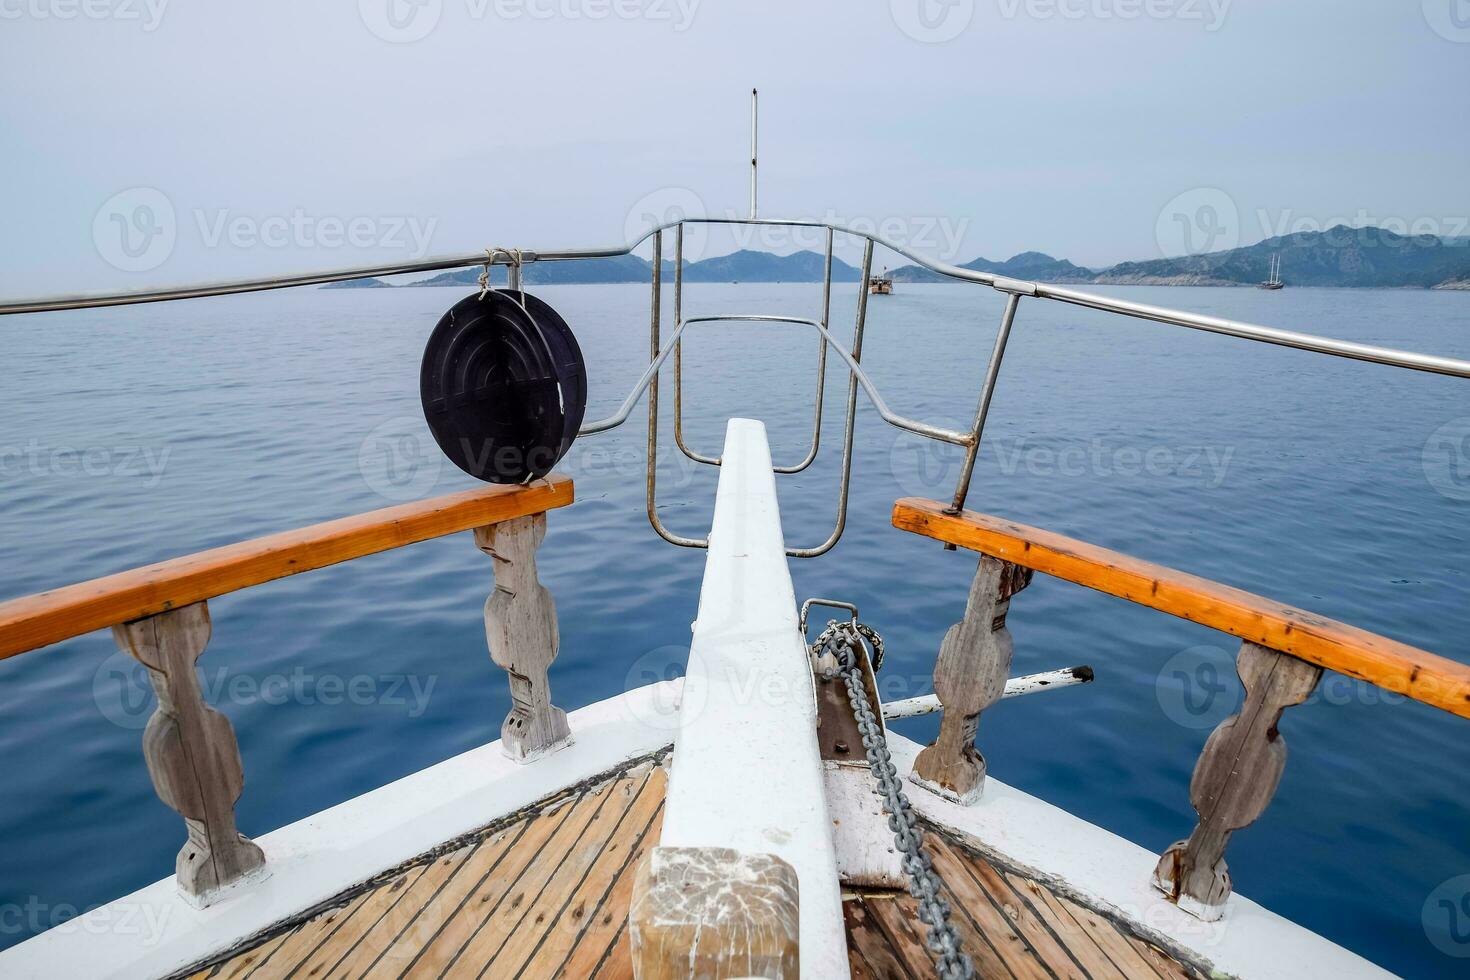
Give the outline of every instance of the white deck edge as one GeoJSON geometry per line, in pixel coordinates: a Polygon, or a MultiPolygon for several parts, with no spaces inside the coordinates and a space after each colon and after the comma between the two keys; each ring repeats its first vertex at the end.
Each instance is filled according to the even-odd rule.
{"type": "MultiPolygon", "coordinates": [[[[514,764],[494,741],[258,838],[272,874],[207,909],[197,909],[180,894],[171,876],[0,953],[0,978],[96,977],[149,978],[169,975],[218,954],[373,877],[540,800],[677,742],[660,843],[670,846],[717,846],[778,855],[795,867],[800,883],[802,976],[823,979],[849,976],[837,867],[815,729],[815,693],[797,618],[764,426],[738,418],[730,420],[687,678],[636,689],[568,714],[575,743],[529,765],[514,764]]],[[[1393,974],[1236,893],[1221,921],[1204,923],[1167,902],[1149,883],[1158,855],[989,776],[979,803],[965,807],[911,786],[906,793],[921,814],[1000,860],[1092,905],[1112,911],[1163,946],[1193,954],[1220,973],[1253,980],[1296,980],[1301,977],[1384,978],[1393,974]]],[[[890,730],[889,747],[899,772],[908,772],[921,746],[890,730]]]]}
{"type": "Polygon", "coordinates": [[[742,852],[775,854],[795,868],[799,884],[800,976],[819,980],[850,976],[840,888],[816,731],[816,697],[808,654],[799,630],[795,595],[786,556],[770,454],[763,423],[733,418],[728,422],[705,571],[685,683],[661,837],[663,846],[733,848],[742,852]]]}
{"type": "MultiPolygon", "coordinates": [[[[1217,972],[1251,980],[1300,980],[1305,977],[1388,978],[1395,976],[1365,959],[1237,894],[1231,896],[1223,919],[1208,924],[1185,913],[1152,888],[1150,880],[1159,855],[987,775],[980,802],[965,807],[911,785],[905,789],[912,803],[925,817],[1010,864],[1084,902],[1112,911],[1135,925],[1141,934],[1167,947],[1177,947],[1209,962],[1217,972]]],[[[922,746],[890,730],[887,738],[896,768],[908,773],[922,746]]]]}
{"type": "Polygon", "coordinates": [[[6,979],[76,977],[157,978],[198,963],[373,877],[566,788],[669,746],[673,740],[680,680],[634,690],[568,714],[575,744],[533,763],[521,766],[502,754],[499,740],[462,754],[260,837],[271,875],[205,910],[196,909],[182,897],[172,876],[36,936],[0,954],[0,976],[6,979]]]}
{"type": "MultiPolygon", "coordinates": [[[[372,877],[572,785],[669,746],[680,696],[678,680],[641,688],[571,713],[568,719],[580,737],[572,748],[528,766],[517,766],[502,755],[498,741],[487,744],[259,838],[275,873],[257,887],[201,912],[185,902],[169,877],[0,953],[0,976],[8,978],[97,977],[139,978],[165,976],[225,950],[372,877]]],[[[1116,913],[1158,943],[1194,954],[1220,973],[1253,980],[1296,980],[1301,977],[1385,978],[1393,974],[1236,893],[1221,921],[1205,924],[1164,900],[1148,883],[1158,855],[989,776],[980,803],[966,808],[915,788],[907,792],[915,807],[927,818],[1014,867],[1090,904],[1116,913]]],[[[908,771],[921,746],[890,729],[889,744],[898,771],[908,771]]]]}

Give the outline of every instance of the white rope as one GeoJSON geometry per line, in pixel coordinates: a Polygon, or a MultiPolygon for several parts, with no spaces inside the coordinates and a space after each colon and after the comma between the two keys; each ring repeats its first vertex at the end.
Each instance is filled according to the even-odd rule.
{"type": "Polygon", "coordinates": [[[499,247],[485,248],[487,257],[478,280],[480,291],[478,299],[483,301],[490,292],[495,291],[490,282],[490,270],[498,256],[504,256],[508,264],[514,267],[519,284],[520,302],[522,309],[528,312],[526,303],[523,276],[523,252],[520,248],[510,249],[499,247]]]}

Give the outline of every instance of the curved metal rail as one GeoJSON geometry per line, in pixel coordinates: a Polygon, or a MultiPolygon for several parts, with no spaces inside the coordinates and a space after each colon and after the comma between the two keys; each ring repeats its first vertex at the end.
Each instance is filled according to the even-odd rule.
{"type": "Polygon", "coordinates": [[[972,445],[974,441],[972,433],[933,425],[902,415],[891,408],[864,369],[855,353],[846,347],[818,320],[793,316],[765,314],[710,314],[690,317],[677,324],[667,343],[653,353],[649,366],[613,415],[582,426],[581,434],[599,432],[614,428],[626,419],[644,391],[653,385],[659,368],[676,349],[686,328],[692,324],[716,322],[750,322],[783,323],[809,326],[816,330],[846,364],[883,420],[896,427],[932,439],[964,447],[972,445]]]}
{"type": "MultiPolygon", "coordinates": [[[[522,263],[619,257],[629,254],[657,234],[682,224],[757,225],[822,228],[880,245],[930,271],[952,279],[986,285],[1003,292],[1038,297],[1177,326],[1348,358],[1470,379],[1470,361],[1344,341],[1222,318],[1199,315],[1056,286],[1014,279],[933,260],[879,235],[838,224],[811,220],[725,217],[690,217],[657,225],[632,242],[616,246],[565,250],[520,250],[519,259],[522,263]]],[[[352,267],[286,276],[222,281],[120,292],[64,295],[0,302],[0,315],[92,308],[205,297],[327,283],[363,278],[427,272],[486,265],[483,250],[408,262],[352,267]]],[[[498,253],[490,264],[512,265],[512,256],[498,253]]]]}
{"type": "Polygon", "coordinates": [[[115,293],[89,294],[0,302],[0,315],[103,307],[195,298],[474,266],[509,265],[516,281],[522,263],[610,258],[628,255],[645,242],[652,240],[650,363],[614,414],[583,425],[580,435],[605,431],[624,423],[645,391],[649,401],[648,457],[646,461],[647,509],[651,525],[663,539],[684,547],[707,547],[707,540],[675,534],[663,526],[656,508],[658,373],[672,353],[675,363],[674,429],[677,448],[693,461],[719,466],[720,458],[697,453],[686,444],[683,432],[682,332],[692,323],[722,321],[774,322],[812,325],[820,336],[813,434],[807,454],[795,465],[774,467],[778,473],[798,473],[813,463],[820,449],[827,349],[829,344],[848,366],[849,378],[842,470],[835,531],[817,547],[788,549],[793,557],[814,557],[828,552],[840,538],[845,526],[858,386],[862,388],[884,422],[921,436],[966,448],[949,513],[959,513],[966,501],[991,401],[1021,298],[1035,297],[1195,330],[1401,368],[1470,379],[1470,361],[1334,339],[1218,317],[1205,316],[1062,287],[1013,279],[931,260],[881,236],[833,223],[794,219],[692,217],[668,222],[621,246],[554,251],[500,249],[387,265],[359,267],[278,277],[219,282],[115,293]],[[878,244],[941,276],[991,287],[1008,295],[981,388],[975,418],[968,432],[942,428],[897,414],[889,407],[860,364],[873,250],[878,244]],[[826,241],[821,319],[759,314],[683,315],[683,233],[685,224],[785,226],[825,229],[826,241]],[[845,348],[829,331],[834,234],[849,235],[865,243],[852,348],[845,348]],[[663,232],[675,229],[674,329],[666,346],[660,342],[663,232]]]}
{"type": "MultiPolygon", "coordinates": [[[[817,557],[829,551],[841,538],[846,522],[856,410],[856,392],[859,382],[883,418],[900,427],[946,441],[966,440],[965,434],[928,425],[893,413],[859,364],[866,316],[866,290],[860,296],[852,350],[845,349],[822,322],[800,317],[760,314],[712,314],[679,319],[666,345],[660,345],[662,231],[653,238],[655,257],[650,335],[650,364],[614,415],[583,427],[582,432],[607,430],[627,419],[645,388],[649,396],[649,417],[646,468],[646,507],[651,526],[666,541],[683,547],[708,548],[708,539],[683,536],[667,530],[657,512],[658,372],[671,353],[679,351],[684,331],[692,324],[727,321],[785,323],[813,326],[823,338],[822,364],[825,368],[825,347],[830,344],[849,366],[850,373],[846,415],[843,458],[835,528],[825,541],[813,547],[785,549],[789,557],[817,557]]],[[[814,459],[820,430],[820,415],[808,459],[795,468],[773,467],[778,472],[798,472],[814,459]]],[[[862,283],[865,288],[873,250],[871,241],[865,246],[862,283]]],[[[818,409],[820,413],[821,387],[819,383],[818,409]]],[[[824,317],[828,305],[824,299],[824,317]]],[[[830,293],[830,260],[828,270],[830,293]]]]}
{"type": "MultiPolygon", "coordinates": [[[[813,463],[819,453],[823,416],[825,380],[827,357],[827,344],[825,338],[819,346],[813,432],[807,452],[799,462],[791,465],[773,465],[773,471],[779,474],[792,474],[802,472],[813,463]]],[[[684,440],[682,420],[683,388],[682,373],[682,339],[674,352],[674,433],[677,446],[686,457],[695,462],[716,466],[721,464],[720,458],[701,454],[691,449],[684,440]]],[[[825,327],[830,321],[831,283],[834,237],[833,229],[829,227],[826,232],[821,324],[825,327]]],[[[676,323],[682,320],[683,224],[676,228],[675,264],[674,313],[676,323]]]]}

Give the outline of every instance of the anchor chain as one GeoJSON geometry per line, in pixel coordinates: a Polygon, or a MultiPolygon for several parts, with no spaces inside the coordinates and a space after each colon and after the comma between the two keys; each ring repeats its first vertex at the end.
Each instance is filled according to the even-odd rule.
{"type": "Polygon", "coordinates": [[[970,980],[976,976],[971,958],[963,952],[957,932],[949,922],[950,908],[940,894],[941,881],[923,844],[924,833],[917,823],[864,686],[861,667],[854,648],[866,640],[872,645],[874,670],[883,660],[883,642],[874,629],[854,621],[831,621],[810,648],[815,656],[833,655],[840,667],[824,674],[829,679],[842,676],[861,736],[866,756],[877,783],[877,794],[884,798],[889,817],[888,825],[903,856],[902,865],[910,879],[909,892],[918,902],[918,917],[928,928],[926,946],[935,959],[937,975],[944,980],[970,980]]]}
{"type": "Polygon", "coordinates": [[[884,642],[879,634],[869,626],[855,621],[842,621],[832,620],[812,644],[810,649],[818,655],[839,633],[854,630],[868,645],[872,651],[871,660],[874,672],[881,669],[885,654],[884,642]]]}

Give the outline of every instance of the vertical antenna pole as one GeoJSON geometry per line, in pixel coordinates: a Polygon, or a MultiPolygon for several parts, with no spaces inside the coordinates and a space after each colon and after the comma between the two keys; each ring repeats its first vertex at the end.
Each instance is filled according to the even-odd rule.
{"type": "Polygon", "coordinates": [[[758,93],[756,89],[752,89],[751,130],[751,162],[750,185],[750,218],[754,220],[757,216],[757,135],[758,113],[758,93]]]}

